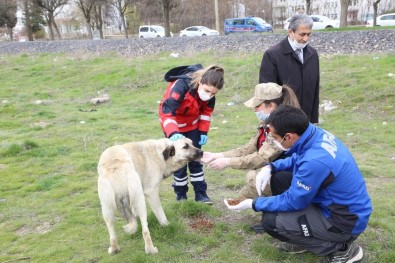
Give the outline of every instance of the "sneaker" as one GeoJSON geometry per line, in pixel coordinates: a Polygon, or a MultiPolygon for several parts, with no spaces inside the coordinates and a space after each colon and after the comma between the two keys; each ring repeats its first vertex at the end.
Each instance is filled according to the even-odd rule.
{"type": "Polygon", "coordinates": [[[324,263],[348,263],[361,262],[364,256],[364,253],[362,247],[354,243],[349,243],[347,249],[344,251],[337,251],[330,254],[326,256],[325,257],[323,261],[320,262],[324,263]]]}
{"type": "Polygon", "coordinates": [[[200,202],[207,203],[205,204],[212,205],[213,203],[209,197],[208,197],[206,193],[196,193],[195,196],[195,201],[200,202]]]}
{"type": "Polygon", "coordinates": [[[177,201],[183,201],[187,200],[187,195],[185,194],[183,195],[177,195],[176,198],[177,201]]]}
{"type": "Polygon", "coordinates": [[[307,252],[307,250],[300,246],[293,244],[284,242],[279,245],[278,248],[281,251],[286,252],[290,254],[298,254],[302,253],[307,252]]]}
{"type": "Polygon", "coordinates": [[[266,232],[262,224],[263,223],[258,223],[260,224],[257,224],[251,227],[251,230],[258,234],[262,234],[266,232]]]}

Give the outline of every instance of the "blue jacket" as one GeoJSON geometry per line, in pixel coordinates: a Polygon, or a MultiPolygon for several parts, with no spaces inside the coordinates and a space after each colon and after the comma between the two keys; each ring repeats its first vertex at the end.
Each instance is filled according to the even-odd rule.
{"type": "Polygon", "coordinates": [[[287,153],[293,155],[288,158],[278,160],[270,164],[273,172],[283,170],[293,171],[293,177],[290,188],[281,195],[269,197],[257,197],[253,202],[253,209],[257,211],[286,212],[302,210],[306,208],[312,203],[318,205],[321,209],[323,214],[327,220],[340,230],[347,233],[358,234],[362,232],[366,229],[372,209],[371,201],[367,191],[364,179],[361,174],[354,159],[351,154],[343,143],[328,132],[310,123],[306,130],[287,153]]]}

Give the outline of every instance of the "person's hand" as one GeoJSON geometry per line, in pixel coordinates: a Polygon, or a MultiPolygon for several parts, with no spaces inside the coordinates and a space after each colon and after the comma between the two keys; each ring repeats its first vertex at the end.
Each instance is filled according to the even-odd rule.
{"type": "Polygon", "coordinates": [[[227,167],[228,167],[230,163],[230,159],[228,158],[219,158],[214,160],[208,164],[208,167],[215,170],[222,170],[227,167]]]}
{"type": "Polygon", "coordinates": [[[224,199],[224,202],[228,209],[238,212],[240,212],[250,208],[251,210],[252,208],[253,199],[246,199],[241,202],[238,204],[233,206],[229,204],[227,199],[224,199]]]}
{"type": "Polygon", "coordinates": [[[211,162],[216,159],[224,157],[222,153],[218,153],[204,152],[203,154],[203,158],[201,158],[201,162],[206,164],[211,162]]]}
{"type": "Polygon", "coordinates": [[[200,138],[199,145],[203,145],[207,143],[208,137],[207,135],[202,135],[204,134],[200,135],[200,138]]]}
{"type": "Polygon", "coordinates": [[[265,188],[268,183],[270,183],[271,173],[271,169],[270,165],[266,165],[268,166],[263,167],[261,171],[257,174],[256,179],[256,189],[258,193],[259,197],[261,195],[262,191],[264,191],[265,188]]]}
{"type": "Polygon", "coordinates": [[[185,138],[185,136],[179,133],[177,133],[173,135],[169,138],[171,141],[176,141],[180,139],[185,138]]]}

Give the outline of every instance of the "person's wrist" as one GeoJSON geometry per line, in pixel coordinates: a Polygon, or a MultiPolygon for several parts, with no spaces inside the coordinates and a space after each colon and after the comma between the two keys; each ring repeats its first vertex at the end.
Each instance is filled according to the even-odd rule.
{"type": "Polygon", "coordinates": [[[216,159],[220,158],[224,158],[224,157],[223,153],[216,153],[215,156],[216,159]]]}

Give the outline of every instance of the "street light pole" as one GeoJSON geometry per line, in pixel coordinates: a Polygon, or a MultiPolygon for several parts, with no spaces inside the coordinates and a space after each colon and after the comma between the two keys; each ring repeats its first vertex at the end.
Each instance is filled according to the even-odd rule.
{"type": "Polygon", "coordinates": [[[220,30],[219,25],[219,11],[218,4],[218,0],[214,0],[215,8],[215,15],[216,29],[219,33],[220,30]]]}

